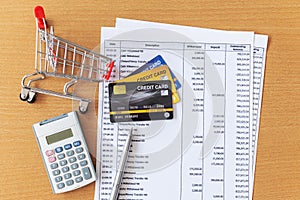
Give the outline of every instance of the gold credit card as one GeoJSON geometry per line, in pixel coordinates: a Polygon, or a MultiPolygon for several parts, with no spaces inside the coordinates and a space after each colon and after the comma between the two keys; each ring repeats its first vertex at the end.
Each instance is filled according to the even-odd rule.
{"type": "Polygon", "coordinates": [[[179,96],[176,89],[169,67],[166,65],[165,65],[146,71],[136,74],[130,76],[120,80],[116,81],[117,82],[137,82],[154,81],[165,80],[169,80],[171,81],[172,95],[172,100],[173,104],[178,103],[180,100],[179,96]]]}

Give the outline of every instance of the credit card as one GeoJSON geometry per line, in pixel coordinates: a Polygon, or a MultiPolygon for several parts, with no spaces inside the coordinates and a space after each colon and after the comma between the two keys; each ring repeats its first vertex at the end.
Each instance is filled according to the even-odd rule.
{"type": "MultiPolygon", "coordinates": [[[[167,64],[164,59],[163,59],[161,55],[158,55],[152,59],[142,66],[130,74],[129,76],[143,72],[158,67],[165,65],[167,65],[167,64]]],[[[174,84],[177,91],[181,86],[181,84],[175,75],[170,68],[169,68],[174,84]]]]}
{"type": "Polygon", "coordinates": [[[169,80],[171,81],[172,95],[172,101],[174,104],[179,102],[180,100],[178,93],[177,93],[175,85],[168,66],[166,65],[164,65],[159,67],[153,68],[153,69],[129,76],[123,79],[116,81],[117,82],[135,82],[154,81],[165,80],[169,80]]]}
{"type": "Polygon", "coordinates": [[[149,120],[166,120],[173,119],[172,94],[172,86],[171,81],[167,80],[161,80],[159,81],[135,82],[114,82],[109,84],[109,94],[110,116],[110,121],[114,123],[115,122],[146,121],[149,120]]]}

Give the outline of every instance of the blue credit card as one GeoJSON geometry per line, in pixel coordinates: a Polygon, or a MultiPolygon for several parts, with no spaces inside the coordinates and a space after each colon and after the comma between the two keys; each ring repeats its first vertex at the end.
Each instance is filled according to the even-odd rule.
{"type": "MultiPolygon", "coordinates": [[[[159,67],[165,65],[167,65],[168,66],[164,59],[163,59],[161,55],[157,55],[157,56],[153,58],[153,59],[149,61],[145,64],[133,72],[129,75],[127,76],[130,76],[136,74],[159,67]]],[[[181,89],[181,84],[175,75],[169,67],[171,75],[173,79],[174,84],[177,91],[180,87],[181,89]]]]}

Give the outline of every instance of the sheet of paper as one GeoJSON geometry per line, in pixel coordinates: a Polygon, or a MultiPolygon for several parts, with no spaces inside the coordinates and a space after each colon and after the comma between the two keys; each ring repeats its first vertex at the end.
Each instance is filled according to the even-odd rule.
{"type": "MultiPolygon", "coordinates": [[[[116,23],[116,27],[121,28],[129,28],[133,29],[148,28],[168,28],[173,30],[173,29],[177,30],[178,28],[201,30],[208,30],[206,29],[193,27],[174,25],[152,22],[144,22],[146,21],[127,19],[117,18],[116,23]]],[[[254,165],[254,153],[256,153],[255,144],[258,141],[255,141],[256,137],[256,135],[255,137],[256,132],[250,136],[250,143],[252,140],[252,145],[250,145],[250,154],[252,154],[250,158],[250,165],[254,165]]],[[[255,126],[256,122],[254,122],[254,118],[257,118],[257,115],[254,113],[257,113],[257,106],[252,104],[253,103],[254,104],[254,93],[251,100],[253,101],[250,106],[252,112],[251,115],[251,125],[255,126]]],[[[260,35],[256,37],[258,45],[261,46],[265,43],[265,49],[267,42],[263,42],[267,36],[260,35]]],[[[254,70],[252,67],[251,72],[251,76],[252,80],[259,78],[259,76],[264,74],[262,74],[257,72],[256,71],[254,75],[254,70]]],[[[254,172],[252,168],[252,177],[250,181],[250,190],[253,190],[254,176],[254,172]]],[[[253,81],[250,80],[250,85],[253,85],[253,87],[259,87],[259,85],[254,85],[253,81]]],[[[212,31],[221,31],[222,33],[222,30],[218,30],[210,29],[212,31]]],[[[256,129],[257,128],[253,127],[252,129],[256,129]]],[[[258,104],[261,104],[261,100],[260,103],[258,104]]],[[[254,63],[251,64],[254,65],[254,63]]]]}
{"type": "MultiPolygon", "coordinates": [[[[253,108],[252,118],[253,116],[253,125],[252,144],[251,148],[253,169],[252,170],[253,174],[252,185],[253,187],[254,180],[255,168],[258,136],[259,132],[260,112],[262,101],[263,84],[265,67],[266,55],[268,39],[268,35],[255,34],[254,48],[253,69],[253,108]]],[[[130,27],[134,29],[134,28],[157,27],[162,27],[166,26],[165,24],[136,20],[117,18],[116,23],[116,27],[122,28],[126,28],[130,27]]],[[[194,28],[199,30],[203,28],[194,28]]],[[[179,26],[177,25],[171,25],[174,26],[179,26]]],[[[220,30],[215,30],[218,31],[220,30]]]]}
{"type": "Polygon", "coordinates": [[[264,75],[265,69],[266,55],[268,39],[268,37],[269,36],[256,34],[255,37],[254,59],[253,83],[253,128],[252,145],[252,149],[253,163],[252,161],[253,169],[253,179],[254,181],[255,169],[256,159],[257,147],[259,131],[260,117],[261,108],[262,102],[262,98],[264,82],[264,75]]]}
{"type": "Polygon", "coordinates": [[[250,87],[254,33],[244,32],[232,32],[220,31],[183,29],[169,30],[125,30],[111,28],[102,30],[102,51],[108,56],[115,58],[117,62],[114,74],[116,80],[124,77],[147,61],[159,54],[163,56],[170,67],[175,73],[182,83],[182,88],[178,91],[182,98],[180,102],[174,106],[175,118],[167,122],[127,123],[111,124],[109,120],[106,93],[106,86],[101,87],[99,92],[105,100],[99,102],[99,114],[100,122],[98,151],[99,155],[98,172],[102,174],[97,182],[95,199],[108,199],[117,166],[118,155],[122,150],[122,142],[126,136],[126,130],[133,126],[135,135],[132,150],[121,189],[120,199],[252,199],[249,184],[252,172],[249,163],[250,157],[250,133],[251,121],[252,87],[250,87]]]}

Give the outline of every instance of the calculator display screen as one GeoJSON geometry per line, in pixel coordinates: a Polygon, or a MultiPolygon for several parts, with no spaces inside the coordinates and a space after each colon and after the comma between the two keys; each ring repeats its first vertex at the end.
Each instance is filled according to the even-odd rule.
{"type": "Polygon", "coordinates": [[[73,135],[71,128],[64,130],[53,134],[48,136],[46,136],[47,143],[50,144],[66,139],[72,137],[73,135]]]}

